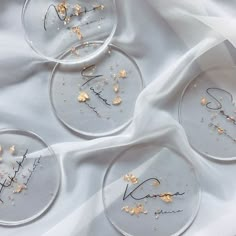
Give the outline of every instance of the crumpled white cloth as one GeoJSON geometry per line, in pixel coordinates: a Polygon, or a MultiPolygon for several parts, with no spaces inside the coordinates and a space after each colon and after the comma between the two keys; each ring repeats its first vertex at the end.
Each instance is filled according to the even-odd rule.
{"type": "Polygon", "coordinates": [[[133,121],[131,125],[119,135],[91,140],[84,140],[70,132],[58,122],[52,111],[49,99],[48,90],[49,77],[54,64],[46,62],[33,52],[25,42],[20,19],[23,0],[1,0],[0,9],[0,128],[14,127],[34,131],[46,140],[56,152],[60,161],[62,172],[62,181],[60,193],[55,204],[45,215],[34,222],[21,227],[0,227],[0,236],[79,236],[116,236],[120,235],[110,224],[105,216],[101,196],[101,186],[106,169],[115,156],[127,148],[142,144],[147,145],[157,150],[161,147],[168,147],[176,151],[191,161],[199,174],[203,193],[200,210],[193,224],[183,235],[190,236],[236,236],[236,230],[235,218],[236,214],[236,162],[225,163],[207,160],[191,149],[184,130],[178,122],[177,112],[180,95],[187,82],[193,78],[203,70],[218,65],[234,65],[236,58],[235,48],[236,44],[235,16],[236,2],[232,0],[225,1],[219,0],[200,0],[196,1],[182,0],[116,0],[119,20],[118,29],[112,42],[122,48],[135,59],[141,70],[147,86],[138,98],[133,121]]]}

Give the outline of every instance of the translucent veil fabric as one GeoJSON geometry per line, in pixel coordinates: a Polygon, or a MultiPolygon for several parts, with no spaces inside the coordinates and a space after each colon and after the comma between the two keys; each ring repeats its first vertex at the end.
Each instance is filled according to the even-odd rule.
{"type": "Polygon", "coordinates": [[[236,2],[232,0],[225,1],[219,0],[200,0],[196,1],[182,0],[116,0],[119,20],[117,31],[112,43],[119,46],[135,59],[142,72],[146,87],[137,100],[133,122],[127,129],[116,135],[92,140],[85,140],[67,130],[55,117],[52,111],[49,99],[48,88],[50,73],[55,64],[44,61],[29,48],[24,39],[24,34],[21,23],[21,11],[24,0],[2,0],[0,6],[0,128],[14,127],[34,131],[42,137],[51,145],[60,160],[62,172],[62,181],[60,193],[56,202],[45,215],[33,223],[20,227],[0,227],[0,235],[9,236],[56,236],[116,236],[120,235],[111,225],[105,217],[101,192],[103,178],[106,170],[114,158],[121,152],[131,147],[138,145],[150,146],[150,154],[165,146],[172,149],[191,161],[199,174],[203,193],[200,209],[196,219],[184,235],[199,236],[219,235],[230,236],[236,235],[236,226],[235,222],[236,212],[236,162],[227,163],[211,161],[199,155],[190,147],[184,130],[178,122],[178,103],[181,94],[188,81],[192,79],[202,71],[213,66],[234,65],[236,58],[235,48],[236,44],[236,2]]]}

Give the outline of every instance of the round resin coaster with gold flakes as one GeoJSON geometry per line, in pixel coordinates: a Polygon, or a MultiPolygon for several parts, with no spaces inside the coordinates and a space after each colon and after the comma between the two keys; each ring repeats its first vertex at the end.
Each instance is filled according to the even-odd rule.
{"type": "Polygon", "coordinates": [[[11,226],[24,224],[34,220],[43,214],[52,204],[56,198],[60,184],[60,169],[59,164],[53,152],[45,143],[42,139],[35,134],[27,131],[17,130],[1,130],[0,133],[0,225],[4,225],[11,226]]]}
{"type": "Polygon", "coordinates": [[[187,85],[183,92],[179,106],[179,119],[187,134],[190,143],[193,148],[201,154],[210,158],[227,161],[235,159],[236,155],[236,106],[235,102],[236,96],[236,85],[235,81],[236,71],[236,67],[215,67],[201,73],[187,85]]]}
{"type": "MultiPolygon", "coordinates": [[[[136,100],[143,88],[143,80],[139,69],[134,60],[119,48],[113,45],[109,45],[109,47],[98,57],[82,65],[71,65],[57,64],[53,70],[50,85],[50,95],[51,101],[55,114],[64,125],[74,131],[87,136],[105,136],[119,131],[128,125],[132,119],[136,100]]],[[[95,48],[100,46],[101,42],[93,42],[80,45],[75,48],[75,53],[87,53],[95,48]]],[[[63,57],[71,57],[70,52],[66,52],[63,57]]]]}
{"type": "Polygon", "coordinates": [[[94,1],[88,0],[26,0],[22,12],[22,20],[25,32],[26,39],[30,46],[41,56],[51,61],[69,64],[72,63],[81,63],[89,60],[102,52],[110,42],[115,32],[117,23],[116,9],[115,0],[98,0],[94,1]],[[102,40],[103,42],[99,47],[84,54],[75,53],[75,45],[97,40],[102,40]],[[60,57],[66,50],[70,50],[73,57],[60,57]]]}
{"type": "Polygon", "coordinates": [[[188,160],[165,148],[161,149],[158,153],[155,153],[150,146],[139,145],[128,150],[120,154],[113,162],[106,172],[103,184],[103,200],[106,216],[113,226],[121,233],[126,236],[141,236],[146,235],[151,236],[162,235],[160,236],[180,235],[191,225],[195,218],[199,209],[201,197],[201,191],[197,175],[192,165],[188,160]]]}

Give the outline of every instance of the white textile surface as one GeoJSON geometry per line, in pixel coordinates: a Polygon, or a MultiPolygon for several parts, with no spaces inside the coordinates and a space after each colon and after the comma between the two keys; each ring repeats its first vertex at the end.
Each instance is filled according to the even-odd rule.
{"type": "Polygon", "coordinates": [[[189,236],[236,236],[236,219],[236,162],[225,163],[207,160],[191,149],[184,130],[178,122],[178,102],[182,91],[186,84],[203,70],[216,65],[234,65],[236,58],[235,48],[236,44],[236,1],[230,0],[117,0],[119,23],[113,43],[119,46],[135,59],[142,72],[146,87],[137,100],[133,122],[128,128],[118,135],[91,140],[85,140],[67,130],[55,117],[51,108],[48,91],[49,76],[54,64],[45,61],[32,51],[25,41],[21,21],[21,11],[24,0],[1,0],[0,9],[0,128],[18,128],[33,131],[45,139],[57,154],[61,164],[62,176],[61,190],[54,205],[45,215],[34,222],[21,227],[0,227],[0,236],[7,236],[117,236],[121,235],[111,226],[105,216],[101,196],[101,186],[106,169],[113,159],[122,151],[132,146],[141,145],[149,145],[153,148],[168,147],[180,153],[191,161],[199,174],[203,193],[200,210],[194,222],[184,235],[189,236]]]}

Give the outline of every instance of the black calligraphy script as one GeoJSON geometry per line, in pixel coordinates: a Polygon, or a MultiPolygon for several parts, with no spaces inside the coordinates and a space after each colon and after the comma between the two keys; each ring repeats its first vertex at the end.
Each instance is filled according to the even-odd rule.
{"type": "Polygon", "coordinates": [[[109,103],[108,103],[107,99],[105,99],[102,95],[102,91],[96,92],[98,91],[94,91],[96,90],[92,87],[90,87],[90,89],[95,95],[96,96],[107,105],[110,106],[112,105],[109,103]]]}
{"type": "Polygon", "coordinates": [[[97,65],[92,65],[85,67],[81,72],[81,76],[86,79],[88,80],[83,84],[82,85],[81,87],[85,86],[86,84],[95,79],[104,76],[102,75],[91,75],[87,73],[87,72],[96,66],[97,65]]]}
{"type": "MultiPolygon", "coordinates": [[[[8,178],[7,180],[6,178],[3,183],[0,183],[1,186],[0,191],[0,196],[1,194],[4,189],[5,188],[6,188],[10,187],[15,180],[16,177],[21,168],[23,168],[23,164],[25,160],[27,157],[28,149],[27,149],[23,156],[21,161],[20,162],[16,161],[17,165],[18,165],[16,170],[14,170],[14,172],[13,176],[8,176],[8,178]],[[9,179],[10,181],[7,182],[7,181],[9,179]]],[[[0,201],[3,203],[4,203],[2,199],[0,197],[0,201]]]]}
{"type": "Polygon", "coordinates": [[[135,200],[140,201],[138,200],[148,199],[152,199],[159,198],[167,196],[173,197],[174,196],[181,196],[185,194],[185,192],[182,193],[178,192],[177,192],[173,194],[168,193],[162,194],[145,194],[142,196],[137,197],[136,195],[138,191],[139,190],[143,187],[149,182],[152,181],[157,181],[160,185],[160,181],[156,178],[150,178],[144,181],[135,188],[130,192],[128,193],[129,184],[127,184],[123,197],[123,201],[124,201],[130,197],[135,200]]]}
{"type": "MultiPolygon", "coordinates": [[[[57,6],[53,4],[50,4],[45,14],[44,19],[44,30],[47,31],[47,23],[48,13],[49,15],[50,11],[54,11],[56,14],[59,20],[63,22],[64,21],[68,18],[70,18],[70,19],[74,17],[81,17],[86,14],[97,10],[101,7],[99,5],[94,7],[90,9],[88,9],[85,7],[84,6],[84,10],[80,11],[79,15],[74,13],[70,14],[69,16],[68,11],[68,10],[66,6],[60,6],[63,8],[64,14],[61,14],[57,8],[57,6]]],[[[88,22],[84,25],[87,25],[91,23],[98,22],[96,21],[90,21],[92,22],[88,22]]]]}
{"type": "Polygon", "coordinates": [[[156,212],[153,214],[158,215],[162,215],[171,214],[175,214],[183,212],[183,210],[174,210],[170,211],[160,210],[156,212]]]}
{"type": "Polygon", "coordinates": [[[220,114],[226,118],[228,120],[232,122],[232,124],[236,125],[236,119],[234,117],[227,114],[226,113],[224,110],[224,108],[222,102],[216,97],[218,96],[213,95],[212,92],[217,91],[223,92],[229,99],[229,100],[233,105],[233,95],[229,92],[223,89],[217,88],[208,88],[206,91],[206,92],[213,100],[213,102],[211,101],[206,104],[206,106],[209,110],[213,110],[216,111],[220,110],[220,114]]]}
{"type": "MultiPolygon", "coordinates": [[[[24,163],[27,158],[28,150],[28,148],[23,155],[21,161],[16,161],[17,165],[17,167],[15,170],[13,167],[14,173],[12,176],[7,176],[9,177],[5,179],[3,183],[0,183],[0,202],[4,203],[5,202],[1,199],[1,195],[5,188],[7,188],[11,187],[14,182],[16,182],[16,178],[21,169],[25,168],[24,167],[24,163]]],[[[24,185],[27,186],[29,182],[32,177],[33,174],[40,163],[41,157],[41,155],[39,158],[35,159],[32,170],[30,169],[28,169],[28,170],[30,174],[27,179],[24,185]]]]}
{"type": "Polygon", "coordinates": [[[212,92],[217,91],[223,92],[225,94],[229,97],[231,103],[232,101],[233,103],[233,95],[229,92],[223,89],[217,88],[208,88],[206,91],[206,92],[213,100],[213,102],[211,102],[211,101],[206,104],[206,107],[211,110],[215,110],[215,111],[219,110],[223,108],[223,106],[219,99],[214,95],[213,94],[212,92]]]}

